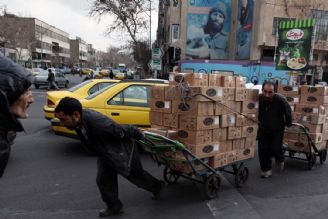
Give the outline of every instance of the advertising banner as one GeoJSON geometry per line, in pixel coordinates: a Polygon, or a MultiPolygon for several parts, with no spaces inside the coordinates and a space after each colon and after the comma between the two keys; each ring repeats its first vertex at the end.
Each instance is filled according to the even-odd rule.
{"type": "Polygon", "coordinates": [[[315,23],[315,19],[309,19],[305,20],[301,20],[281,21],[278,28],[278,46],[276,52],[276,57],[275,61],[276,66],[276,70],[282,70],[305,71],[308,69],[310,60],[311,47],[312,35],[315,23]]]}
{"type": "Polygon", "coordinates": [[[188,0],[187,34],[186,57],[194,59],[228,59],[229,55],[229,37],[231,25],[231,0],[188,0]]]}

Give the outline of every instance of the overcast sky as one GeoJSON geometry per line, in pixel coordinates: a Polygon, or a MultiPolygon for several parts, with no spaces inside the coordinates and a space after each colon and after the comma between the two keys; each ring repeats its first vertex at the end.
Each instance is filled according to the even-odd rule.
{"type": "MultiPolygon", "coordinates": [[[[70,37],[75,39],[76,35],[80,37],[88,43],[91,43],[95,49],[106,51],[106,47],[113,46],[123,45],[129,37],[118,34],[110,38],[104,34],[106,29],[106,24],[107,24],[113,21],[109,16],[103,17],[99,23],[95,18],[90,18],[88,15],[88,10],[93,1],[91,0],[0,0],[0,8],[5,5],[8,12],[21,16],[28,17],[35,17],[68,33],[69,33],[70,37]]],[[[152,0],[154,3],[154,10],[152,14],[152,42],[156,38],[157,20],[158,0],[152,0]]]]}

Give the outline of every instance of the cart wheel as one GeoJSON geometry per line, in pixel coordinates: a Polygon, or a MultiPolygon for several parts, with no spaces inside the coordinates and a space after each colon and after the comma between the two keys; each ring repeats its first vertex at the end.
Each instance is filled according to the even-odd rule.
{"type": "Polygon", "coordinates": [[[313,167],[316,162],[316,155],[314,154],[309,154],[311,155],[307,155],[308,166],[308,170],[312,170],[313,167]]]}
{"type": "Polygon", "coordinates": [[[235,185],[236,187],[240,187],[244,184],[245,184],[247,180],[249,175],[249,171],[247,167],[243,165],[239,165],[241,166],[237,169],[236,170],[234,174],[235,174],[235,185]]]}
{"type": "Polygon", "coordinates": [[[219,176],[220,175],[214,174],[210,174],[205,180],[204,188],[205,190],[205,194],[207,199],[212,199],[217,197],[217,194],[221,184],[221,180],[219,176]]]}
{"type": "Polygon", "coordinates": [[[167,167],[165,167],[164,170],[163,174],[164,178],[164,179],[168,184],[172,184],[177,183],[175,182],[179,179],[180,175],[176,172],[167,167]]]}
{"type": "Polygon", "coordinates": [[[323,164],[326,160],[327,154],[327,150],[322,150],[324,151],[320,151],[319,154],[320,164],[323,164]]]}

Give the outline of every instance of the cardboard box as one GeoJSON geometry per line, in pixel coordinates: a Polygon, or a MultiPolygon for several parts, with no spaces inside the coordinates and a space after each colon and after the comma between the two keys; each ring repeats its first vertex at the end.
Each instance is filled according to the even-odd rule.
{"type": "MultiPolygon", "coordinates": [[[[308,143],[309,142],[303,142],[295,140],[287,140],[283,142],[286,144],[287,144],[289,149],[292,150],[299,152],[310,152],[310,147],[308,143]]],[[[318,150],[322,150],[326,148],[326,143],[327,142],[323,141],[319,143],[316,143],[315,145],[318,150]]],[[[313,147],[311,150],[313,151],[313,147]]]]}
{"type": "Polygon", "coordinates": [[[323,115],[327,115],[328,113],[328,106],[319,105],[315,106],[310,104],[296,104],[295,107],[295,112],[301,113],[304,114],[308,114],[323,115]]]}
{"type": "Polygon", "coordinates": [[[257,125],[253,125],[251,126],[246,126],[242,127],[242,137],[246,137],[247,139],[247,137],[256,136],[257,134],[258,127],[257,125]]]}
{"type": "Polygon", "coordinates": [[[194,98],[199,101],[216,101],[223,100],[224,93],[223,88],[219,87],[215,87],[211,86],[212,87],[190,87],[190,97],[194,98]]]}
{"type": "Polygon", "coordinates": [[[186,83],[190,86],[208,86],[208,74],[198,73],[170,73],[169,78],[169,85],[171,86],[175,86],[179,84],[180,83],[186,83]]]}
{"type": "Polygon", "coordinates": [[[295,123],[301,123],[302,121],[302,114],[297,112],[292,112],[292,120],[293,118],[292,122],[295,123]]]}
{"type": "Polygon", "coordinates": [[[242,139],[236,139],[232,140],[233,144],[233,150],[235,150],[244,149],[245,147],[245,143],[246,139],[244,138],[240,138],[242,139]]]}
{"type": "Polygon", "coordinates": [[[229,101],[234,101],[235,99],[235,88],[225,87],[223,89],[223,100],[226,101],[231,100],[229,101]]]}
{"type": "Polygon", "coordinates": [[[196,145],[199,144],[208,144],[213,142],[212,140],[213,131],[211,130],[193,131],[187,130],[179,130],[178,133],[178,140],[183,143],[188,144],[196,145]]]}
{"type": "Polygon", "coordinates": [[[201,116],[195,117],[191,115],[189,115],[181,114],[179,118],[179,127],[180,129],[189,130],[194,130],[194,131],[198,130],[202,130],[219,128],[220,126],[220,120],[219,116],[201,116]]]}
{"type": "MultiPolygon", "coordinates": [[[[178,171],[179,172],[188,174],[189,173],[193,172],[193,170],[190,163],[184,159],[178,160],[180,159],[175,159],[177,160],[170,160],[168,163],[168,167],[172,170],[178,171]]],[[[201,171],[207,168],[199,162],[197,162],[193,161],[192,163],[196,171],[201,171]]],[[[209,157],[210,158],[201,158],[201,160],[207,164],[210,164],[215,162],[210,159],[214,160],[214,156],[213,158],[209,157]]]]}
{"type": "Polygon", "coordinates": [[[177,113],[173,113],[172,115],[172,113],[168,114],[169,113],[163,113],[163,126],[166,127],[176,129],[179,127],[179,115],[177,113]]]}
{"type": "Polygon", "coordinates": [[[164,100],[165,98],[165,88],[169,86],[151,86],[151,98],[155,99],[159,99],[164,100]]]}
{"type": "Polygon", "coordinates": [[[248,93],[247,89],[243,88],[236,88],[235,91],[235,101],[244,101],[248,100],[248,93]]]}
{"type": "Polygon", "coordinates": [[[278,91],[277,89],[278,93],[279,93],[285,96],[288,95],[291,97],[294,96],[298,96],[299,94],[299,88],[296,86],[285,85],[279,84],[278,87],[278,91]]]}
{"type": "Polygon", "coordinates": [[[287,101],[290,105],[294,105],[299,103],[300,101],[300,96],[299,95],[295,96],[297,95],[293,96],[287,95],[285,96],[287,100],[287,101]]]}
{"type": "Polygon", "coordinates": [[[226,115],[221,115],[221,120],[220,118],[221,124],[221,128],[230,127],[232,127],[236,125],[236,115],[234,114],[224,114],[226,115]]]}
{"type": "Polygon", "coordinates": [[[166,137],[173,140],[178,140],[178,132],[175,130],[171,130],[163,128],[149,128],[147,129],[146,130],[146,131],[158,134],[166,137]]]}
{"type": "Polygon", "coordinates": [[[232,88],[236,87],[235,77],[233,76],[221,76],[221,87],[234,87],[232,88]]]}
{"type": "Polygon", "coordinates": [[[259,90],[257,89],[247,89],[247,94],[248,92],[247,96],[247,100],[250,101],[258,101],[259,99],[259,90]]]}
{"type": "Polygon", "coordinates": [[[243,101],[241,105],[241,111],[242,113],[246,113],[257,114],[258,113],[259,103],[255,101],[243,101]]]}
{"type": "Polygon", "coordinates": [[[238,162],[239,161],[250,159],[254,157],[255,155],[255,148],[253,147],[249,148],[247,148],[239,150],[236,150],[237,158],[238,162]]]}
{"type": "MultiPolygon", "coordinates": [[[[308,144],[308,138],[306,134],[305,133],[297,132],[285,132],[284,135],[284,139],[289,140],[294,140],[308,144]]],[[[321,133],[309,133],[310,137],[314,143],[319,143],[323,141],[323,134],[321,133]]]]}
{"type": "Polygon", "coordinates": [[[192,152],[195,156],[201,156],[199,157],[207,156],[211,156],[215,155],[219,153],[230,151],[232,150],[232,141],[225,141],[221,142],[218,142],[206,144],[190,145],[192,144],[185,144],[186,148],[192,152]]]}
{"type": "Polygon", "coordinates": [[[163,114],[162,112],[150,111],[149,116],[150,124],[153,125],[163,126],[163,114]]]}
{"type": "Polygon", "coordinates": [[[191,100],[189,101],[182,102],[180,101],[172,101],[172,112],[181,114],[186,113],[189,115],[199,116],[204,115],[214,115],[215,105],[215,103],[211,102],[200,102],[191,100]]]}
{"type": "Polygon", "coordinates": [[[216,142],[223,141],[227,140],[227,135],[228,129],[226,128],[221,128],[219,129],[213,129],[213,137],[212,135],[213,142],[216,142]]]}
{"type": "Polygon", "coordinates": [[[172,111],[172,106],[171,101],[166,100],[162,99],[152,99],[154,98],[150,99],[150,107],[152,111],[168,113],[171,113],[172,111]]]}
{"type": "Polygon", "coordinates": [[[328,130],[326,129],[325,129],[322,134],[322,140],[324,141],[328,140],[328,130]]]}
{"type": "Polygon", "coordinates": [[[209,78],[208,85],[210,86],[214,86],[221,87],[221,76],[223,75],[219,74],[209,74],[208,77],[209,78]]]}
{"type": "Polygon", "coordinates": [[[326,116],[324,115],[302,115],[302,122],[306,122],[312,124],[324,124],[326,120],[326,116]]]}
{"type": "Polygon", "coordinates": [[[228,153],[219,153],[221,154],[216,154],[214,157],[214,168],[217,168],[222,167],[228,165],[228,153]]]}
{"type": "Polygon", "coordinates": [[[322,105],[324,104],[328,104],[328,96],[321,96],[307,95],[303,94],[305,95],[301,95],[300,103],[303,104],[308,104],[314,106],[322,105]]]}
{"type": "Polygon", "coordinates": [[[239,76],[235,76],[235,87],[238,88],[245,88],[245,86],[247,79],[246,77],[239,76]]]}
{"type": "Polygon", "coordinates": [[[300,89],[300,93],[303,95],[307,95],[322,96],[328,95],[328,87],[320,86],[312,86],[302,85],[300,89]]]}
{"type": "Polygon", "coordinates": [[[241,106],[242,102],[232,101],[218,101],[215,106],[215,115],[219,115],[235,113],[240,113],[241,111],[241,106]]]}
{"type": "Polygon", "coordinates": [[[229,140],[241,138],[242,136],[242,128],[240,127],[228,127],[228,138],[229,140]]]}
{"type": "Polygon", "coordinates": [[[304,127],[308,130],[309,133],[322,133],[323,129],[323,125],[321,123],[320,125],[312,124],[305,122],[302,123],[304,127]]]}
{"type": "Polygon", "coordinates": [[[258,118],[257,114],[243,114],[245,115],[236,114],[236,126],[244,126],[257,125],[258,118]]]}
{"type": "Polygon", "coordinates": [[[249,137],[245,139],[245,148],[251,148],[256,146],[256,135],[249,137]]]}

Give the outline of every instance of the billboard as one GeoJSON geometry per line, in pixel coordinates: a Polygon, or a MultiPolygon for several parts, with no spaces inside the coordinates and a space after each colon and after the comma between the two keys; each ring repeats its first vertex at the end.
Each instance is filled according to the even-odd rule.
{"type": "Polygon", "coordinates": [[[254,9],[254,0],[238,0],[238,15],[237,26],[236,47],[236,59],[240,60],[245,59],[249,59],[250,57],[250,52],[252,36],[253,19],[254,9]]]}
{"type": "Polygon", "coordinates": [[[229,55],[229,38],[231,22],[231,0],[188,0],[188,5],[187,26],[186,57],[194,59],[228,59],[229,55]]]}
{"type": "Polygon", "coordinates": [[[306,71],[309,66],[311,50],[312,34],[315,23],[315,19],[309,19],[305,20],[301,20],[281,21],[278,28],[278,46],[276,52],[276,56],[275,61],[277,71],[278,70],[306,71]]]}

